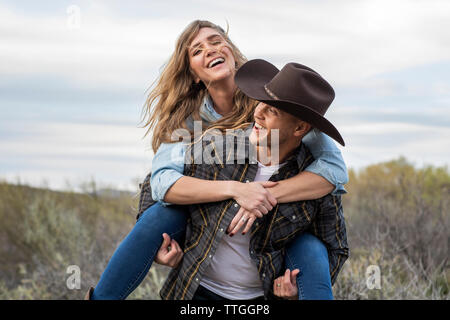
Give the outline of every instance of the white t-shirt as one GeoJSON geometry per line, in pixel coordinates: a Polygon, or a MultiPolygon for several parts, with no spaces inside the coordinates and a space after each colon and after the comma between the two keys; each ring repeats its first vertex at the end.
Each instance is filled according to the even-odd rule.
{"type": "MultiPolygon", "coordinates": [[[[207,289],[225,298],[235,300],[252,299],[264,295],[262,285],[256,265],[252,261],[249,254],[250,236],[250,232],[242,235],[243,227],[232,237],[224,235],[209,266],[205,271],[200,284],[207,289]]],[[[267,181],[284,164],[271,166],[264,166],[258,162],[258,170],[254,181],[267,181]]]]}

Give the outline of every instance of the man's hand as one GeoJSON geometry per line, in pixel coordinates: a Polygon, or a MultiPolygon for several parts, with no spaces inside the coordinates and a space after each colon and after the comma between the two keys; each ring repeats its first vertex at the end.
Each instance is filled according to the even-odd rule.
{"type": "Polygon", "coordinates": [[[288,268],[284,275],[279,277],[274,280],[274,284],[273,289],[275,295],[282,298],[290,300],[298,300],[298,291],[296,279],[297,276],[300,271],[299,269],[296,269],[291,272],[288,268]]]}
{"type": "Polygon", "coordinates": [[[164,239],[162,244],[157,253],[155,258],[155,262],[159,264],[168,266],[173,268],[177,266],[181,260],[183,256],[183,251],[178,244],[174,239],[170,239],[170,237],[167,233],[163,233],[163,237],[164,239]]]}
{"type": "Polygon", "coordinates": [[[253,213],[256,216],[261,216],[268,213],[277,203],[276,198],[265,188],[273,187],[278,184],[278,182],[268,181],[263,182],[235,183],[232,191],[233,195],[233,199],[243,208],[248,211],[253,213]]]}

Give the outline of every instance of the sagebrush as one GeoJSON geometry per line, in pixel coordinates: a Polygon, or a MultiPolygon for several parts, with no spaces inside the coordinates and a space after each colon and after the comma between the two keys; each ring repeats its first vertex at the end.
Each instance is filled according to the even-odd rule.
{"type": "MultiPolygon", "coordinates": [[[[400,159],[371,166],[358,171],[350,170],[350,182],[346,187],[348,194],[344,196],[344,207],[351,254],[333,288],[336,299],[449,299],[449,270],[448,261],[450,216],[449,212],[450,190],[450,175],[446,167],[432,167],[416,168],[404,159],[400,159]],[[380,269],[381,280],[379,289],[369,289],[367,271],[370,265],[380,269]]],[[[91,189],[83,193],[71,192],[58,192],[2,182],[0,188],[0,299],[82,299],[88,287],[96,284],[115,248],[132,228],[135,222],[137,199],[136,194],[97,192],[94,182],[91,189]],[[81,269],[81,290],[69,290],[66,283],[68,277],[67,268],[74,265],[81,269]]],[[[143,282],[128,299],[159,299],[159,291],[169,269],[154,264],[143,282]]]]}

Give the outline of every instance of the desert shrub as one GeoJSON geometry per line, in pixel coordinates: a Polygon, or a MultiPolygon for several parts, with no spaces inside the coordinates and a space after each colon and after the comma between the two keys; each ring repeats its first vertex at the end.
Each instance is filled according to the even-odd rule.
{"type": "MultiPolygon", "coordinates": [[[[392,284],[398,291],[387,288],[383,298],[424,298],[449,298],[448,265],[449,226],[450,177],[447,168],[428,167],[417,169],[403,158],[367,167],[358,172],[350,171],[350,182],[347,186],[349,194],[344,197],[344,205],[349,233],[349,242],[353,252],[367,252],[348,259],[348,265],[360,265],[359,276],[364,276],[363,272],[369,264],[372,252],[378,252],[380,256],[378,265],[384,265],[386,283],[392,284]],[[394,264],[400,269],[392,271],[389,264],[394,264]],[[409,288],[409,292],[402,293],[405,288],[409,288]],[[363,262],[367,265],[363,269],[363,262]]],[[[339,283],[339,290],[348,277],[348,268],[343,270],[343,279],[339,283]]],[[[346,293],[343,297],[350,298],[346,293]]]]}
{"type": "Polygon", "coordinates": [[[21,186],[15,186],[2,183],[0,187],[0,218],[2,222],[0,229],[4,244],[1,248],[2,277],[0,278],[3,288],[11,288],[15,294],[24,298],[30,297],[29,292],[36,291],[35,298],[67,299],[81,296],[77,290],[68,290],[66,283],[68,266],[75,265],[80,267],[83,289],[95,284],[116,246],[131,228],[134,222],[134,213],[133,208],[135,200],[131,196],[118,198],[98,197],[86,194],[64,193],[21,186]]]}
{"type": "Polygon", "coordinates": [[[416,299],[448,299],[449,295],[449,286],[448,277],[450,274],[443,268],[437,268],[424,278],[411,263],[406,256],[399,255],[393,256],[382,252],[378,250],[355,250],[351,258],[347,261],[342,270],[338,280],[333,288],[335,299],[346,300],[389,299],[409,300],[416,299]],[[370,277],[367,273],[369,266],[378,266],[380,273],[380,287],[369,286],[367,282],[370,277]]]}
{"type": "MultiPolygon", "coordinates": [[[[358,171],[350,170],[350,183],[346,186],[348,193],[343,199],[351,255],[345,264],[333,288],[336,299],[449,299],[449,279],[450,273],[448,263],[449,227],[450,175],[446,167],[432,167],[416,168],[401,157],[396,160],[369,166],[358,171]],[[371,265],[379,266],[381,278],[380,289],[368,289],[366,270],[371,265]]],[[[85,184],[85,192],[59,192],[0,182],[0,299],[81,299],[89,286],[95,286],[116,247],[134,225],[137,202],[137,198],[134,194],[98,191],[93,181],[85,184]],[[71,265],[78,265],[81,271],[81,290],[69,290],[66,285],[67,269],[71,265]]],[[[154,265],[140,286],[130,295],[129,299],[159,299],[159,291],[170,268],[154,265]]]]}

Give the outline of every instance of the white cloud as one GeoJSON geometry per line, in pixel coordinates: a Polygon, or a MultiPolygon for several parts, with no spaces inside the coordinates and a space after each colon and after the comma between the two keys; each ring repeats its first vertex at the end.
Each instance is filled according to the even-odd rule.
{"type": "MultiPolygon", "coordinates": [[[[134,8],[120,2],[80,2],[81,26],[80,30],[68,30],[66,9],[34,15],[32,10],[17,10],[0,4],[0,65],[1,85],[8,84],[7,89],[17,85],[17,92],[10,89],[8,98],[27,105],[25,94],[20,94],[20,79],[62,79],[64,85],[52,88],[50,82],[36,83],[34,91],[45,93],[45,104],[52,95],[51,89],[72,91],[88,100],[95,97],[94,105],[108,106],[108,91],[115,94],[143,92],[155,79],[162,64],[169,58],[178,35],[189,22],[195,19],[207,19],[224,26],[226,19],[230,24],[230,36],[248,58],[266,58],[280,67],[290,60],[312,66],[337,87],[347,89],[358,101],[350,103],[338,96],[328,115],[340,130],[348,145],[342,150],[348,166],[357,167],[403,155],[419,164],[432,163],[440,165],[450,162],[449,99],[449,84],[443,79],[422,87],[423,81],[408,82],[399,74],[395,79],[385,75],[400,70],[450,61],[450,2],[446,0],[388,1],[355,0],[279,1],[238,1],[214,2],[204,0],[188,2],[133,2],[134,8]],[[395,108],[399,92],[428,101],[402,108],[395,108]],[[373,104],[373,97],[385,99],[386,104],[373,104]],[[405,120],[399,119],[404,111],[405,120]],[[422,119],[422,108],[426,111],[422,119]]],[[[66,121],[56,123],[47,119],[25,124],[1,119],[2,132],[7,132],[0,140],[3,167],[0,171],[0,176],[12,179],[18,175],[37,185],[45,177],[60,188],[66,179],[87,179],[93,174],[99,179],[129,188],[130,177],[144,177],[150,167],[149,146],[142,141],[143,129],[127,126],[69,123],[69,114],[66,121]]],[[[38,114],[42,96],[30,94],[29,99],[37,99],[29,109],[23,107],[13,118],[38,114]]],[[[104,119],[122,118],[112,111],[104,119]]],[[[2,105],[2,111],[8,109],[8,115],[14,114],[9,105],[2,105]]],[[[91,114],[100,119],[103,108],[91,114]]],[[[57,103],[67,103],[71,96],[67,95],[57,103]]],[[[27,82],[23,86],[34,85],[27,82]]]]}
{"type": "Polygon", "coordinates": [[[349,124],[341,127],[340,130],[347,144],[344,148],[340,148],[348,165],[355,168],[358,168],[378,162],[385,161],[404,156],[409,160],[420,166],[432,164],[441,166],[449,164],[450,160],[450,127],[445,127],[433,126],[425,124],[416,124],[397,122],[380,122],[376,123],[359,123],[349,124]]]}
{"type": "MultiPolygon", "coordinates": [[[[92,3],[81,6],[81,29],[71,31],[66,27],[67,17],[65,10],[58,15],[38,16],[18,14],[5,7],[0,7],[0,26],[2,41],[0,45],[0,58],[9,63],[0,65],[0,73],[56,73],[88,86],[141,87],[146,88],[156,76],[159,68],[168,58],[173,49],[176,38],[189,21],[199,17],[205,17],[223,25],[227,18],[230,23],[230,34],[247,56],[272,58],[279,64],[285,63],[287,59],[293,59],[315,67],[337,84],[356,83],[364,78],[389,71],[450,59],[450,35],[448,17],[450,13],[450,1],[367,1],[353,1],[298,1],[280,1],[274,6],[273,1],[233,1],[214,3],[207,1],[198,1],[191,4],[178,2],[176,6],[179,13],[172,17],[166,12],[159,12],[163,17],[157,18],[155,12],[150,19],[143,15],[132,19],[109,10],[106,3],[92,3]]],[[[143,7],[150,12],[154,9],[143,7]]]]}
{"type": "Polygon", "coordinates": [[[3,129],[10,131],[10,137],[0,139],[0,151],[3,165],[0,171],[0,177],[13,181],[18,177],[34,185],[41,185],[45,179],[51,188],[64,188],[67,181],[78,183],[86,182],[92,177],[102,182],[112,184],[119,188],[132,190],[136,187],[131,184],[131,179],[137,177],[144,178],[151,168],[151,158],[153,154],[149,149],[148,140],[142,140],[143,130],[128,126],[86,124],[60,123],[42,123],[38,124],[16,123],[5,124],[3,129]],[[13,132],[20,126],[25,126],[26,130],[16,137],[13,132]]]}
{"type": "Polygon", "coordinates": [[[6,130],[10,130],[10,137],[1,140],[0,145],[3,155],[26,156],[30,154],[45,156],[54,156],[58,155],[64,157],[74,156],[79,157],[118,157],[141,158],[148,149],[148,156],[151,155],[149,150],[148,141],[142,139],[143,133],[143,129],[129,126],[92,124],[79,124],[59,122],[60,123],[39,123],[39,124],[14,122],[10,124],[4,124],[6,130]],[[17,138],[14,135],[14,127],[18,125],[26,125],[26,133],[21,135],[17,138]]]}

